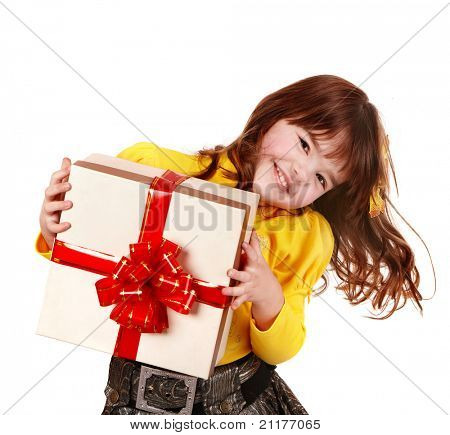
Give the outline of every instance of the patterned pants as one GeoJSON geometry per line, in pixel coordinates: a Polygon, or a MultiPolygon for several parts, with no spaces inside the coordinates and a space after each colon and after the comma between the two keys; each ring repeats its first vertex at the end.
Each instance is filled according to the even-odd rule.
{"type": "MultiPolygon", "coordinates": [[[[270,379],[267,379],[267,386],[251,403],[247,403],[241,391],[241,384],[250,378],[261,364],[266,364],[251,351],[251,356],[242,363],[234,362],[216,367],[213,375],[207,381],[198,377],[193,414],[265,415],[279,415],[308,414],[293,392],[275,370],[271,371],[270,379]],[[200,406],[202,412],[197,412],[200,406]]],[[[102,415],[146,415],[154,413],[135,408],[141,363],[113,356],[111,360],[107,385],[105,389],[106,401],[102,415]]],[[[174,412],[173,408],[179,409],[184,406],[186,395],[186,388],[183,381],[170,379],[162,383],[152,385],[148,381],[144,397],[148,400],[150,396],[153,406],[174,412]]]]}

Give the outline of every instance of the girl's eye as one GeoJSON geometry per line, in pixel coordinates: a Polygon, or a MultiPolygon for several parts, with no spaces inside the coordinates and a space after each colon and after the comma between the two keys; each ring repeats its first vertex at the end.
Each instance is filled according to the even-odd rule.
{"type": "Polygon", "coordinates": [[[323,183],[321,183],[324,189],[326,188],[326,181],[324,177],[320,174],[317,174],[317,175],[319,179],[319,182],[321,178],[323,181],[323,183]]]}
{"type": "Polygon", "coordinates": [[[308,147],[308,152],[310,148],[308,143],[304,140],[301,138],[299,138],[301,142],[303,148],[303,150],[305,146],[308,147]]]}
{"type": "MultiPolygon", "coordinates": [[[[319,181],[320,181],[324,189],[326,188],[326,180],[321,174],[317,174],[319,181]],[[319,180],[323,180],[324,181],[321,181],[319,180]]],[[[305,145],[308,149],[308,152],[310,148],[309,145],[306,141],[299,137],[301,143],[304,150],[305,145]]]]}

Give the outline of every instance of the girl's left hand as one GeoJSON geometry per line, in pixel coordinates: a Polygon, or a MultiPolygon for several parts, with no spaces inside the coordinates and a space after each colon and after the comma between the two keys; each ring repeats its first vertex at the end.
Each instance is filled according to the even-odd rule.
{"type": "Polygon", "coordinates": [[[247,259],[246,263],[243,270],[229,269],[228,276],[240,282],[237,286],[231,287],[226,287],[222,289],[222,294],[236,297],[230,307],[235,311],[244,301],[251,301],[253,305],[265,305],[277,298],[282,291],[282,287],[270,268],[262,254],[258,238],[255,231],[253,229],[249,244],[243,241],[243,246],[247,259]]]}

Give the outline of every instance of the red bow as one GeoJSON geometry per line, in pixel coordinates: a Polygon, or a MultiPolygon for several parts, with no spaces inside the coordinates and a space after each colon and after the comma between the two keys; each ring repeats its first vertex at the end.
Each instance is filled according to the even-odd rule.
{"type": "Polygon", "coordinates": [[[96,282],[97,293],[101,306],[116,305],[110,314],[110,318],[126,328],[135,328],[140,332],[153,332],[160,333],[168,328],[168,323],[166,306],[182,314],[189,314],[197,295],[193,287],[193,276],[184,272],[175,258],[182,249],[176,244],[163,238],[160,247],[152,246],[152,242],[146,242],[130,244],[130,259],[124,256],[116,265],[111,275],[96,282]]]}

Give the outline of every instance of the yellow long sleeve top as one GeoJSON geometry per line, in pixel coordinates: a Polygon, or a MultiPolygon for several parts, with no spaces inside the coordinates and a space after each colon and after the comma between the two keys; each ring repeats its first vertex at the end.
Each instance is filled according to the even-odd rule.
{"type": "MultiPolygon", "coordinates": [[[[258,356],[269,364],[277,365],[294,357],[303,345],[306,335],[304,316],[305,299],[310,300],[309,296],[313,287],[323,273],[329,262],[333,251],[334,239],[330,226],[324,216],[308,207],[303,215],[295,216],[286,214],[269,219],[262,217],[261,208],[258,208],[254,226],[265,259],[282,286],[285,301],[280,311],[270,327],[265,330],[258,329],[251,313],[251,302],[244,302],[234,313],[224,355],[217,365],[227,364],[244,356],[252,350],[258,356]]],[[[204,168],[196,156],[161,147],[149,142],[141,142],[122,150],[117,157],[164,169],[169,169],[179,173],[188,174],[194,173],[204,168]]],[[[236,182],[225,177],[222,168],[236,173],[236,169],[224,151],[219,162],[219,169],[208,181],[235,187],[236,182]]],[[[35,242],[35,250],[49,260],[52,253],[40,231],[35,242]]]]}

